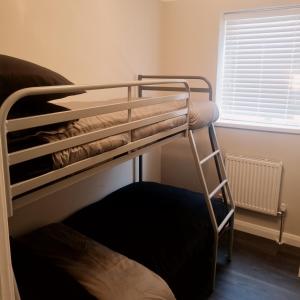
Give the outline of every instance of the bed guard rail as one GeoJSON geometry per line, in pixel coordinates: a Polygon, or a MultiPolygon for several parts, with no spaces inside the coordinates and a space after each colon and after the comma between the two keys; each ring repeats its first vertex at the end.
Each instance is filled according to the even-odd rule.
{"type": "MultiPolygon", "coordinates": [[[[206,87],[190,87],[190,92],[208,93],[209,99],[211,102],[212,100],[212,87],[210,81],[206,78],[202,76],[190,76],[168,75],[140,75],[142,74],[138,75],[138,80],[149,79],[169,79],[194,80],[198,80],[200,84],[201,83],[203,83],[208,86],[206,87]]],[[[165,87],[155,86],[148,86],[143,85],[139,86],[139,97],[142,97],[142,90],[163,91],[183,91],[183,88],[179,87],[163,86],[165,87]]]]}
{"type": "MultiPolygon", "coordinates": [[[[28,88],[17,91],[7,98],[0,108],[1,128],[0,155],[4,178],[3,186],[6,193],[6,197],[9,214],[12,215],[12,208],[11,201],[13,197],[30,190],[30,187],[37,188],[54,180],[68,176],[85,168],[90,167],[94,164],[95,159],[85,160],[55,171],[32,180],[11,186],[10,183],[9,166],[28,160],[68,148],[94,141],[108,136],[125,132],[159,121],[172,117],[171,113],[143,120],[131,121],[131,113],[132,109],[139,107],[168,102],[168,101],[189,99],[189,85],[185,80],[179,79],[173,79],[169,80],[149,80],[146,82],[136,81],[112,84],[67,86],[37,87],[28,88]],[[128,110],[128,122],[117,126],[101,129],[95,132],[68,138],[64,140],[34,147],[12,153],[8,153],[7,142],[7,133],[20,130],[46,125],[102,114],[115,112],[124,110],[128,110]],[[61,112],[7,120],[7,116],[10,108],[20,99],[28,96],[55,93],[68,93],[80,91],[110,89],[127,87],[128,102],[123,103],[111,104],[107,105],[99,104],[99,106],[79,109],[61,112]],[[151,85],[180,84],[185,92],[184,97],[177,97],[179,95],[154,97],[135,100],[132,97],[132,88],[142,85],[151,85]]],[[[141,141],[132,142],[124,148],[129,151],[133,151],[138,147],[144,146],[141,141]]],[[[106,160],[110,158],[108,154],[104,154],[106,160]]],[[[188,107],[185,112],[180,112],[188,115],[188,107]]]]}

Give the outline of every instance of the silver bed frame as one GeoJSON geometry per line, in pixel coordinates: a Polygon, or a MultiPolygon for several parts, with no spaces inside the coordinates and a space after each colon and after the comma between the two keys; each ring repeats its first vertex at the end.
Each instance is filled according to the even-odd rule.
{"type": "Polygon", "coordinates": [[[0,179],[0,254],[0,298],[5,300],[20,299],[11,264],[8,219],[14,211],[57,191],[96,174],[101,170],[106,169],[139,156],[140,165],[139,180],[142,180],[142,154],[157,146],[162,145],[180,137],[188,137],[190,143],[199,177],[200,184],[204,189],[204,194],[214,232],[214,250],[213,254],[214,268],[212,275],[212,290],[215,282],[216,263],[219,237],[225,229],[229,229],[228,255],[231,259],[233,235],[234,205],[228,184],[222,159],[213,124],[209,125],[209,134],[213,152],[201,161],[196,148],[193,132],[188,127],[190,92],[202,92],[207,93],[212,101],[212,91],[210,83],[203,77],[193,76],[151,76],[139,75],[138,81],[126,82],[114,84],[35,87],[19,90],[7,98],[0,108],[1,136],[0,143],[0,166],[1,170],[0,179]],[[56,152],[68,148],[76,146],[124,132],[129,132],[131,137],[132,130],[172,118],[181,115],[187,115],[187,122],[181,126],[135,141],[130,140],[128,144],[115,149],[50,172],[40,176],[14,184],[10,183],[9,167],[15,164],[56,152]],[[109,113],[128,110],[128,118],[127,123],[83,134],[64,140],[9,153],[7,147],[7,133],[24,129],[101,114],[109,113]],[[99,106],[17,119],[8,120],[7,115],[12,106],[20,99],[27,96],[47,94],[68,93],[81,91],[111,89],[126,88],[128,101],[120,103],[99,106]],[[131,120],[131,111],[135,108],[174,101],[185,101],[185,107],[182,109],[138,120],[131,120]],[[209,194],[202,165],[211,158],[215,160],[220,183],[216,189],[209,194]],[[229,213],[218,227],[210,199],[221,189],[224,201],[230,206],[229,213]],[[136,87],[140,97],[145,90],[175,91],[177,94],[136,99],[133,96],[136,87]],[[209,88],[190,88],[187,79],[198,79],[204,81],[209,88]]]}

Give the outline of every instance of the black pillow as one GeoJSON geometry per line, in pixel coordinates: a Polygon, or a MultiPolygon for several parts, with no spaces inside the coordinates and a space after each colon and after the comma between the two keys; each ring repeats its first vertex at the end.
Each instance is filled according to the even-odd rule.
{"type": "MultiPolygon", "coordinates": [[[[38,65],[27,61],[5,55],[0,55],[0,106],[8,96],[14,92],[20,89],[29,87],[44,86],[69,85],[74,84],[61,75],[44,67],[38,65]]],[[[84,91],[79,92],[63,93],[44,95],[40,95],[27,97],[22,100],[17,102],[15,110],[23,111],[31,111],[31,107],[42,101],[46,102],[55,99],[63,98],[69,96],[83,93],[84,91]]]]}
{"type": "Polygon", "coordinates": [[[10,239],[12,262],[19,290],[22,300],[41,300],[39,299],[48,300],[58,299],[87,300],[97,300],[94,296],[90,295],[86,289],[67,273],[62,270],[43,257],[34,253],[28,245],[21,241],[13,239],[10,239]]]}

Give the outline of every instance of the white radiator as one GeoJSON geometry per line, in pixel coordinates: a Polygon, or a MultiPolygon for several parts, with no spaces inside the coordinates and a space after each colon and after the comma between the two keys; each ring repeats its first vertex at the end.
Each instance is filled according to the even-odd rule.
{"type": "Polygon", "coordinates": [[[279,197],[281,181],[282,167],[282,162],[275,162],[267,160],[249,158],[240,156],[226,155],[225,160],[226,171],[234,200],[237,206],[271,215],[277,215],[279,204],[279,197]]]}

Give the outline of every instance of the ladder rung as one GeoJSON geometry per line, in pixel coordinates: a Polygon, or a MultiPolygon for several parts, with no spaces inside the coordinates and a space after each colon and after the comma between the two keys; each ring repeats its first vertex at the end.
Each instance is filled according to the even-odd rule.
{"type": "Polygon", "coordinates": [[[218,233],[220,233],[223,228],[226,224],[233,214],[234,213],[234,209],[231,209],[220,225],[218,227],[218,233]]]}
{"type": "Polygon", "coordinates": [[[220,151],[221,150],[217,150],[215,151],[209,155],[205,157],[205,158],[200,161],[201,166],[203,164],[211,158],[218,154],[220,151]]]}
{"type": "Polygon", "coordinates": [[[226,179],[222,181],[209,195],[209,199],[213,199],[212,198],[225,184],[229,181],[226,179]]]}

